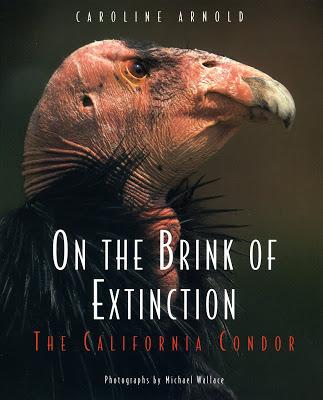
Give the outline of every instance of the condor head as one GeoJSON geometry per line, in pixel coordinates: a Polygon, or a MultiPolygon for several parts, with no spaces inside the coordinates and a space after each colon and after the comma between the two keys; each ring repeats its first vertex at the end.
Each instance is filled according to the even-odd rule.
{"type": "Polygon", "coordinates": [[[287,128],[292,124],[295,114],[294,102],[288,90],[280,83],[260,71],[227,58],[203,51],[160,47],[153,45],[143,45],[117,40],[106,40],[92,43],[79,49],[70,55],[52,76],[30,120],[25,145],[24,171],[26,196],[30,198],[52,186],[67,172],[84,165],[91,159],[109,159],[118,145],[130,152],[134,149],[146,153],[145,161],[129,176],[124,188],[124,202],[131,207],[146,205],[162,205],[169,190],[180,180],[194,171],[225,144],[244,122],[265,120],[273,117],[281,120],[287,128]]]}

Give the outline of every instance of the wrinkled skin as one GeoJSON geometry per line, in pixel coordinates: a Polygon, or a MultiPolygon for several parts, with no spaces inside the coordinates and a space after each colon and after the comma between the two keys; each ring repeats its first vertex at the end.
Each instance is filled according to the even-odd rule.
{"type": "MultiPolygon", "coordinates": [[[[261,120],[271,114],[283,120],[287,127],[292,123],[295,112],[294,102],[286,88],[261,72],[229,59],[202,51],[140,45],[116,40],[107,40],[90,44],[79,49],[67,58],[51,78],[37,107],[32,116],[26,137],[24,163],[25,191],[27,198],[32,198],[52,185],[68,170],[91,165],[96,159],[107,160],[119,144],[129,151],[142,150],[147,155],[144,161],[129,177],[124,188],[123,202],[131,209],[143,207],[142,218],[163,215],[164,219],[147,227],[147,235],[157,239],[160,228],[170,229],[174,237],[174,249],[180,236],[180,225],[172,210],[165,205],[165,198],[170,189],[220,149],[245,121],[252,119],[261,120]]],[[[173,271],[162,279],[161,285],[168,288],[178,286],[177,271],[173,271]]]]}

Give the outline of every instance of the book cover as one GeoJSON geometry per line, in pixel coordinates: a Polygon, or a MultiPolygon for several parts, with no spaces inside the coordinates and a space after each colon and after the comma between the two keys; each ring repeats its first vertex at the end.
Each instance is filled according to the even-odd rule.
{"type": "Polygon", "coordinates": [[[281,1],[132,1],[74,0],[69,2],[2,0],[1,5],[1,49],[0,288],[0,398],[6,400],[124,399],[193,400],[274,400],[319,398],[321,392],[322,272],[322,5],[316,0],[281,1]]]}

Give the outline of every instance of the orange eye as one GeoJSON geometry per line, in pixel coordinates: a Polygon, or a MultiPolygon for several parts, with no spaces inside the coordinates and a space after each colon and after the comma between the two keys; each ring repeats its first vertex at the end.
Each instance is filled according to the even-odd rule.
{"type": "Polygon", "coordinates": [[[127,72],[133,77],[137,79],[141,79],[145,78],[148,74],[148,71],[146,67],[142,61],[136,60],[133,60],[129,61],[126,67],[126,72],[127,72]]]}

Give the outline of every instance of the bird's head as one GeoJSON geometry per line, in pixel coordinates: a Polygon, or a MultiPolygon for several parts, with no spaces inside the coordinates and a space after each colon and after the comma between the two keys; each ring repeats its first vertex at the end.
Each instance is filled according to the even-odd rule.
{"type": "Polygon", "coordinates": [[[163,201],[168,191],[180,180],[191,173],[220,149],[245,121],[266,119],[270,115],[281,119],[287,128],[293,121],[295,113],[293,98],[285,87],[262,72],[224,57],[202,51],[160,47],[153,45],[140,45],[129,42],[114,40],[107,40],[92,43],[77,50],[67,58],[52,76],[30,120],[25,143],[24,170],[26,195],[29,199],[50,187],[67,172],[81,167],[91,167],[92,162],[110,158],[118,145],[129,151],[137,150],[146,153],[145,159],[129,178],[124,187],[124,200],[130,205],[157,204],[163,201]]]}

